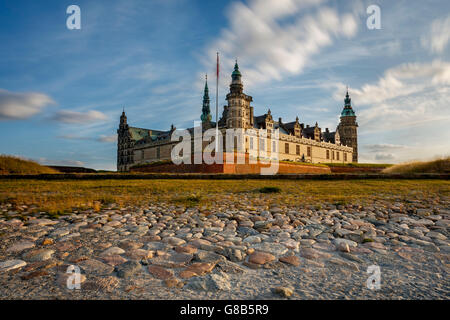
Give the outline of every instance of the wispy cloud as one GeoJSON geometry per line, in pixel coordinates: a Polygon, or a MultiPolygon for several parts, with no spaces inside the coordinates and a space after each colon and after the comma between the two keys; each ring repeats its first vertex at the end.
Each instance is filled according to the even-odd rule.
{"type": "Polygon", "coordinates": [[[408,148],[408,147],[404,145],[386,144],[366,144],[368,145],[363,145],[362,148],[367,149],[373,152],[377,152],[391,150],[395,150],[408,148]]]}
{"type": "MultiPolygon", "coordinates": [[[[227,14],[229,26],[221,32],[220,39],[210,44],[208,51],[208,57],[214,56],[216,50],[220,51],[222,58],[222,64],[227,68],[231,69],[236,55],[246,65],[245,80],[248,85],[267,81],[271,79],[280,80],[286,75],[292,75],[299,74],[309,62],[313,55],[318,53],[324,47],[333,44],[334,39],[341,37],[351,38],[357,33],[356,19],[353,13],[339,14],[334,8],[319,6],[325,1],[319,0],[310,0],[306,1],[294,0],[251,0],[248,5],[238,2],[231,5],[227,14]],[[305,13],[305,9],[316,8],[313,13],[305,13]]],[[[210,65],[209,57],[204,64],[210,65]]]]}
{"type": "Polygon", "coordinates": [[[66,160],[68,159],[62,160],[55,160],[44,158],[43,157],[36,160],[39,163],[45,165],[67,166],[82,166],[85,164],[81,161],[75,160],[66,160]]]}
{"type": "MultiPolygon", "coordinates": [[[[421,123],[450,118],[450,111],[448,107],[450,103],[450,63],[444,61],[437,60],[427,63],[406,63],[386,70],[383,76],[375,83],[364,84],[360,89],[350,89],[350,93],[354,101],[358,102],[359,120],[363,127],[368,130],[384,131],[406,127],[411,127],[421,123]]],[[[337,89],[334,96],[337,101],[341,99],[345,85],[341,83],[336,85],[337,89]]]]}
{"type": "Polygon", "coordinates": [[[99,111],[92,110],[85,112],[79,112],[67,110],[62,110],[55,113],[51,118],[53,120],[59,122],[67,123],[72,124],[84,124],[99,121],[103,121],[109,118],[103,113],[99,111]]]}
{"type": "Polygon", "coordinates": [[[110,143],[117,142],[117,135],[115,134],[113,135],[101,135],[97,140],[101,142],[110,143]]]}
{"type": "Polygon", "coordinates": [[[101,142],[106,143],[110,143],[117,142],[117,134],[109,135],[101,135],[98,137],[80,136],[68,134],[64,135],[62,135],[58,136],[58,138],[70,140],[84,140],[101,142]]]}
{"type": "Polygon", "coordinates": [[[391,153],[376,153],[374,159],[380,161],[391,161],[395,159],[395,156],[391,153]]]}
{"type": "Polygon", "coordinates": [[[26,119],[31,117],[41,112],[45,106],[55,103],[48,95],[42,93],[28,92],[20,93],[22,92],[12,92],[4,89],[0,89],[0,120],[13,120],[26,119]]]}
{"type": "Polygon", "coordinates": [[[422,36],[421,40],[423,47],[429,50],[433,53],[439,54],[443,52],[447,46],[450,40],[450,14],[447,17],[434,20],[431,25],[426,35],[422,36]]]}

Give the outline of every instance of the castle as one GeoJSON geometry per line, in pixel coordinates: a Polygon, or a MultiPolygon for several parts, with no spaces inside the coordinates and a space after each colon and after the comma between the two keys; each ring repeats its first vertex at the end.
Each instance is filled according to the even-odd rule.
{"type": "MultiPolygon", "coordinates": [[[[283,122],[281,117],[277,121],[273,119],[270,109],[264,115],[254,116],[254,108],[251,104],[253,98],[243,93],[242,75],[236,62],[231,78],[230,90],[226,97],[228,104],[224,106],[222,115],[218,122],[219,131],[224,132],[228,129],[244,129],[245,134],[240,145],[235,147],[247,154],[263,151],[269,154],[276,152],[279,160],[284,161],[319,163],[349,163],[358,161],[357,128],[356,116],[347,90],[345,102],[336,131],[330,132],[328,128],[322,131],[317,122],[312,126],[301,124],[298,117],[293,122],[283,122]],[[272,135],[277,129],[278,135],[276,140],[272,135]]],[[[120,120],[118,132],[117,166],[118,171],[128,171],[131,166],[165,160],[170,160],[172,149],[179,141],[172,141],[171,137],[176,128],[172,125],[170,130],[165,131],[132,127],[128,125],[126,116],[123,110],[120,120]]],[[[216,123],[211,121],[210,100],[207,79],[205,83],[201,118],[203,130],[216,127],[216,123]]],[[[193,132],[195,128],[189,128],[188,132],[193,132]]]]}

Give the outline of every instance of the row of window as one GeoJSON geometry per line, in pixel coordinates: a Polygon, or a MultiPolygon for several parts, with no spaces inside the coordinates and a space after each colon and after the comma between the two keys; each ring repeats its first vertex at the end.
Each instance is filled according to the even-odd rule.
{"type": "MultiPolygon", "coordinates": [[[[340,160],[340,152],[338,151],[331,151],[331,159],[334,160],[340,160]]],[[[260,139],[260,144],[259,146],[260,150],[264,150],[265,152],[265,144],[264,139],[260,139]]],[[[284,153],[286,154],[290,154],[290,145],[289,143],[285,143],[285,148],[284,153]]],[[[312,148],[311,146],[307,146],[307,157],[311,157],[312,155],[312,148]]],[[[296,155],[300,155],[300,145],[295,145],[296,149],[295,153],[296,155]]],[[[276,152],[276,141],[273,141],[272,148],[272,152],[276,152]]],[[[250,150],[253,150],[254,146],[253,143],[253,139],[251,136],[250,141],[250,150]]],[[[330,159],[330,150],[326,150],[326,159],[330,159]]],[[[347,161],[347,153],[343,152],[344,161],[347,161]]]]}
{"type": "MultiPolygon", "coordinates": [[[[340,160],[340,152],[336,151],[336,154],[335,151],[331,151],[331,160],[340,160]]],[[[330,159],[330,150],[326,150],[326,159],[330,159]]],[[[346,162],[347,160],[347,153],[343,152],[344,161],[346,162]]]]}

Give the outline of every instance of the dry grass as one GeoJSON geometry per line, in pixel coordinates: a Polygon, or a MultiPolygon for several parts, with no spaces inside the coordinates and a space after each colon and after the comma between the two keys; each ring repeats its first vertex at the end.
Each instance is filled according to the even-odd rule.
{"type": "Polygon", "coordinates": [[[411,162],[399,164],[385,169],[382,171],[383,173],[398,174],[403,174],[426,173],[450,173],[450,157],[439,159],[433,161],[423,162],[411,162]]]}
{"type": "Polygon", "coordinates": [[[42,211],[54,214],[60,214],[74,210],[89,209],[97,211],[102,207],[114,203],[120,206],[136,206],[144,204],[159,204],[164,203],[171,204],[177,207],[191,207],[208,208],[226,205],[232,203],[242,207],[251,206],[264,206],[275,204],[300,206],[301,205],[318,205],[322,202],[338,204],[357,203],[375,199],[413,199],[416,195],[432,197],[438,194],[448,196],[450,192],[450,181],[444,180],[344,180],[336,181],[292,180],[161,180],[56,180],[52,181],[36,180],[2,180],[0,187],[0,203],[11,203],[16,208],[25,205],[31,206],[36,211],[42,211]],[[266,194],[259,192],[264,187],[277,188],[279,192],[266,194]]]}
{"type": "Polygon", "coordinates": [[[58,171],[48,167],[39,164],[33,161],[21,159],[17,157],[4,155],[0,155],[0,174],[45,174],[58,173],[58,171]]]}

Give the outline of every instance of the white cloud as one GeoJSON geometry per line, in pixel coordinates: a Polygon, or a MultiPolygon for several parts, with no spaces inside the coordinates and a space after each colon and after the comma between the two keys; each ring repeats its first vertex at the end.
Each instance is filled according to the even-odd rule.
{"type": "MultiPolygon", "coordinates": [[[[358,118],[363,130],[384,131],[407,127],[413,127],[419,124],[437,120],[450,119],[450,87],[450,63],[438,60],[427,63],[411,63],[403,64],[385,71],[384,76],[374,84],[365,84],[359,89],[349,89],[358,118]]],[[[334,94],[335,100],[342,100],[342,93],[346,89],[344,84],[340,83],[335,85],[338,88],[334,94]]]]}
{"type": "Polygon", "coordinates": [[[109,135],[101,135],[98,137],[80,136],[68,134],[64,135],[62,135],[58,136],[58,138],[70,140],[88,140],[100,142],[107,143],[117,142],[117,134],[109,135]]]}
{"type": "Polygon", "coordinates": [[[117,134],[113,134],[115,135],[111,135],[105,136],[107,135],[101,135],[98,139],[98,141],[103,142],[109,143],[116,142],[117,142],[117,134]]]}
{"type": "Polygon", "coordinates": [[[422,37],[422,43],[423,47],[429,50],[433,53],[437,53],[438,54],[442,53],[447,46],[450,40],[450,14],[446,18],[438,19],[434,20],[431,25],[430,29],[427,35],[422,37]]]}
{"type": "Polygon", "coordinates": [[[377,152],[391,150],[396,150],[408,148],[407,146],[401,145],[389,144],[385,143],[382,143],[378,144],[369,144],[361,146],[362,148],[367,149],[373,152],[377,152]]]}
{"type": "Polygon", "coordinates": [[[390,160],[394,160],[395,158],[395,156],[391,153],[376,153],[375,156],[375,160],[379,160],[377,161],[383,160],[381,161],[390,160]]]}
{"type": "Polygon", "coordinates": [[[77,166],[79,167],[84,165],[85,164],[81,161],[75,160],[54,160],[41,157],[41,158],[38,159],[37,162],[43,165],[47,165],[47,166],[51,165],[60,166],[77,166]]]}
{"type": "MultiPolygon", "coordinates": [[[[320,0],[251,0],[248,5],[241,3],[233,3],[230,7],[227,14],[229,27],[223,30],[220,39],[209,45],[208,57],[214,56],[216,51],[220,51],[222,68],[231,70],[236,56],[245,67],[245,84],[264,82],[272,79],[281,80],[283,76],[299,74],[309,62],[312,56],[318,53],[323,47],[331,45],[335,38],[344,37],[351,38],[357,33],[357,25],[355,15],[351,13],[340,15],[335,9],[319,6],[324,1],[320,0]],[[306,8],[311,9],[311,7],[318,7],[311,13],[306,13],[306,8]]],[[[207,58],[205,64],[210,66],[210,58],[207,58]]]]}
{"type": "Polygon", "coordinates": [[[55,102],[48,96],[44,94],[31,92],[26,93],[12,92],[4,89],[0,89],[0,120],[11,120],[26,119],[42,111],[43,108],[48,105],[55,102]]]}
{"type": "Polygon", "coordinates": [[[98,111],[92,110],[85,112],[79,112],[67,110],[62,110],[55,113],[52,117],[53,120],[60,122],[74,124],[80,124],[89,123],[97,121],[106,120],[107,116],[103,113],[98,111]]]}

